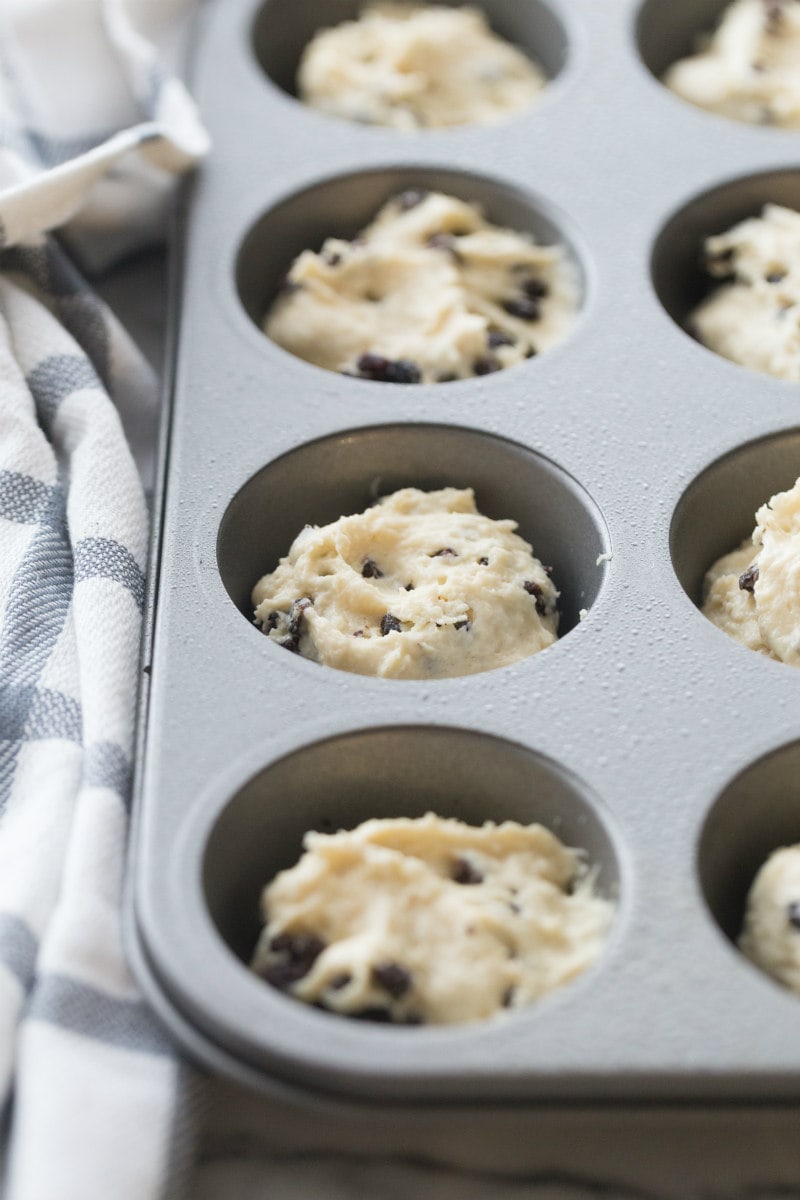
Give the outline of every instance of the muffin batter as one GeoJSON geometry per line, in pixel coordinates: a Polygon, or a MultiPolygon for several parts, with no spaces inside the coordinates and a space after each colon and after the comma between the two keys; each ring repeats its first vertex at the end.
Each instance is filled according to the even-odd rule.
{"type": "Polygon", "coordinates": [[[701,40],[698,53],[674,64],[664,75],[665,84],[684,99],[704,109],[742,122],[778,126],[790,129],[800,128],[800,0],[736,0],[726,10],[716,32],[701,40]]]}
{"type": "Polygon", "coordinates": [[[707,239],[704,247],[706,267],[712,277],[725,281],[690,314],[689,328],[704,345],[734,362],[792,382],[800,382],[800,212],[769,203],[760,216],[743,221],[724,234],[707,239]]]}
{"type": "Polygon", "coordinates": [[[475,827],[429,814],[420,819],[369,820],[353,830],[330,835],[307,833],[304,854],[296,866],[279,874],[263,893],[264,929],[253,958],[253,968],[269,982],[297,998],[341,1014],[404,1024],[464,1022],[488,1017],[504,1009],[521,1007],[570,981],[597,960],[610,927],[614,905],[595,894],[594,881],[579,852],[566,847],[542,825],[522,826],[513,822],[475,827]]]}
{"type": "Polygon", "coordinates": [[[757,511],[755,532],[742,546],[717,561],[708,572],[705,579],[703,612],[727,634],[749,648],[793,666],[800,666],[800,478],[792,489],[774,496],[757,511]]]}
{"type": "Polygon", "coordinates": [[[386,3],[366,7],[358,19],[318,33],[304,53],[298,73],[298,94],[306,103],[329,114],[360,122],[403,130],[490,123],[534,103],[546,82],[545,74],[525,54],[491,32],[482,13],[472,8],[386,3]]]}
{"type": "Polygon", "coordinates": [[[267,315],[263,329],[272,340],[301,358],[326,369],[380,381],[397,383],[442,382],[491,373],[520,362],[564,339],[574,321],[580,298],[575,270],[560,246],[539,247],[530,235],[492,226],[475,206],[446,195],[413,189],[390,200],[354,242],[328,238],[320,252],[305,251],[294,261],[282,290],[267,315]]]}
{"type": "Polygon", "coordinates": [[[515,521],[489,519],[477,511],[472,490],[448,488],[428,493],[409,487],[386,497],[361,514],[346,516],[325,527],[306,526],[273,573],[262,578],[254,588],[255,621],[269,637],[285,647],[324,665],[361,674],[408,679],[465,675],[508,664],[543,649],[556,640],[558,591],[529,544],[515,533],[515,521]]]}
{"type": "Polygon", "coordinates": [[[744,954],[760,968],[793,991],[800,994],[800,844],[776,850],[759,871],[749,892],[743,931],[739,943],[744,954]]]}

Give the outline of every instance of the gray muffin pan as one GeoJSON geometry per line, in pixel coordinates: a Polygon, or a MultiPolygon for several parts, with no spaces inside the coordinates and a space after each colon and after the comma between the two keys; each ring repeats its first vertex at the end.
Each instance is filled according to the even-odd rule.
{"type": "Polygon", "coordinates": [[[723,6],[686,0],[485,0],[494,26],[536,54],[554,77],[540,105],[501,124],[406,136],[320,116],[290,95],[299,50],[316,28],[354,13],[351,0],[219,0],[204,13],[193,84],[214,143],[188,203],[171,409],[164,450],[142,690],[129,946],[149,999],[192,1052],[209,1065],[276,1096],[321,1097],[352,1112],[424,1101],[440,1114],[459,1104],[625,1101],[797,1101],[800,1097],[800,1001],[745,961],[734,946],[749,882],[771,848],[800,838],[800,672],[737,647],[696,609],[704,569],[753,530],[755,508],[800,475],[798,388],[728,363],[691,340],[680,325],[705,286],[697,270],[700,240],[774,199],[800,208],[797,135],[727,122],[670,95],[654,77],[723,6]],[[296,861],[305,830],[346,828],[372,816],[419,815],[430,809],[469,820],[541,820],[598,864],[600,887],[619,900],[612,936],[599,964],[557,995],[500,1020],[448,1029],[375,1027],[305,1007],[261,982],[245,966],[258,932],[258,893],[274,872],[296,861]],[[562,589],[562,638],[542,654],[486,674],[429,682],[375,680],[322,668],[276,646],[252,625],[248,594],[306,523],[326,523],[404,485],[473,485],[482,512],[515,519],[562,589]],[[295,253],[331,234],[352,236],[386,198],[405,187],[439,188],[483,204],[490,219],[564,242],[581,271],[583,309],[570,337],[552,351],[495,375],[448,384],[403,387],[338,376],[301,362],[266,339],[257,324],[295,253]]]}

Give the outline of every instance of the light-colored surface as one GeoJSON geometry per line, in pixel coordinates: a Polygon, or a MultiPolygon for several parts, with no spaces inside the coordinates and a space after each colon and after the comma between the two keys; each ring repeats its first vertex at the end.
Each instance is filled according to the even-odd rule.
{"type": "Polygon", "coordinates": [[[707,573],[704,585],[704,613],[727,634],[747,647],[794,666],[800,666],[800,478],[792,489],[774,496],[758,510],[753,538],[716,562],[707,573]],[[752,589],[740,587],[740,577],[752,567],[756,568],[752,589]]]}
{"type": "Polygon", "coordinates": [[[393,1022],[454,1023],[479,1019],[524,1006],[570,981],[597,960],[610,926],[614,906],[594,893],[592,878],[581,858],[541,825],[522,826],[513,822],[476,827],[429,813],[422,819],[369,820],[353,830],[330,835],[309,832],[304,841],[305,852],[296,866],[280,873],[264,891],[262,903],[266,925],[253,960],[255,970],[283,969],[288,953],[274,947],[275,937],[313,935],[325,946],[306,974],[285,989],[297,998],[347,1015],[375,1009],[388,1013],[393,1022]]]}
{"type": "Polygon", "coordinates": [[[700,38],[697,53],[672,65],[664,76],[664,83],[685,100],[709,111],[743,122],[793,128],[800,126],[800,2],[796,0],[736,0],[726,10],[719,25],[711,35],[700,38]]]}
{"type": "Polygon", "coordinates": [[[717,353],[744,366],[793,382],[800,382],[800,213],[775,204],[767,204],[760,216],[745,220],[727,232],[706,240],[704,247],[708,272],[713,276],[726,280],[690,314],[689,323],[701,342],[717,353]]]}
{"type": "Polygon", "coordinates": [[[743,930],[739,944],[744,954],[763,970],[793,991],[800,993],[800,845],[781,848],[773,853],[759,871],[749,892],[743,930]]]}
{"type": "Polygon", "coordinates": [[[306,526],[276,570],[259,581],[253,592],[256,621],[271,638],[324,665],[361,674],[400,678],[448,677],[484,671],[534,654],[555,641],[558,620],[556,588],[528,543],[516,534],[514,520],[495,521],[477,512],[472,490],[448,488],[428,493],[408,487],[392,494],[360,514],[345,516],[325,527],[306,526]],[[299,615],[305,599],[313,601],[299,615]]]}
{"type": "Polygon", "coordinates": [[[284,1107],[219,1079],[212,1084],[211,1116],[191,1194],[192,1200],[305,1200],[532,1200],[794,1200],[800,1199],[800,1150],[797,1137],[797,1108],[772,1106],[678,1107],[600,1105],[589,1108],[557,1106],[521,1109],[514,1106],[482,1113],[492,1154],[491,1165],[475,1161],[475,1141],[464,1135],[458,1120],[439,1124],[438,1165],[425,1161],[425,1132],[432,1115],[426,1105],[410,1110],[398,1120],[408,1162],[390,1158],[395,1146],[385,1117],[378,1106],[356,1123],[329,1110],[301,1123],[284,1107]],[[349,1157],[352,1145],[367,1138],[373,1157],[349,1157]]]}
{"type": "Polygon", "coordinates": [[[406,130],[493,122],[534,103],[547,81],[542,71],[523,52],[491,32],[483,14],[476,9],[384,3],[365,7],[358,19],[318,33],[306,49],[298,73],[299,94],[306,103],[329,114],[364,123],[406,130]]]}
{"type": "Polygon", "coordinates": [[[354,242],[328,238],[320,253],[302,252],[289,271],[289,288],[275,301],[264,324],[267,335],[297,356],[329,370],[359,374],[358,361],[365,352],[413,364],[424,382],[467,377],[514,365],[564,339],[574,321],[579,301],[577,274],[559,246],[541,247],[528,234],[495,227],[484,219],[477,207],[439,193],[407,192],[387,203],[354,242]],[[527,319],[509,312],[507,306],[521,305],[531,313],[527,319]],[[510,344],[494,344],[505,334],[510,344]]]}

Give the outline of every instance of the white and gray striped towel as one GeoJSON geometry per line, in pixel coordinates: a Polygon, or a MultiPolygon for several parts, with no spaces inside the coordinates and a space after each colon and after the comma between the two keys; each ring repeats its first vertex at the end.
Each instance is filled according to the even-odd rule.
{"type": "Polygon", "coordinates": [[[6,1120],[6,1193],[10,1200],[141,1200],[175,1194],[173,1181],[182,1142],[177,1125],[183,1117],[182,1068],[170,1042],[142,1004],[121,954],[120,899],[129,801],[136,670],[144,592],[147,516],[140,478],[123,430],[120,411],[145,446],[155,410],[155,378],[124,331],[84,282],[72,259],[93,270],[161,236],[173,178],[205,153],[206,136],[183,85],[167,73],[153,46],[162,31],[173,30],[186,3],[139,0],[3,0],[0,9],[0,688],[0,1087],[6,1120]],[[64,242],[49,235],[58,226],[64,242]]]}
{"type": "MultiPolygon", "coordinates": [[[[78,272],[95,272],[161,238],[174,178],[205,155],[207,138],[173,65],[193,0],[0,0],[0,948],[0,1089],[4,1195],[10,1200],[179,1200],[190,1176],[186,1136],[194,1078],[139,996],[121,953],[120,906],[130,787],[135,680],[144,592],[147,516],[140,474],[152,449],[157,381],[134,345],[78,272]]],[[[543,1180],[505,1181],[415,1165],[332,1157],[328,1130],[292,1128],[294,1152],[251,1100],[229,1085],[217,1084],[217,1124],[210,1123],[187,1193],[198,1200],[339,1200],[425,1197],[525,1200],[629,1199],[626,1189],[543,1180]]],[[[757,1164],[736,1127],[731,1138],[742,1151],[740,1196],[795,1198],[793,1124],[788,1137],[761,1129],[757,1164]],[[783,1181],[776,1191],[747,1184],[765,1176],[783,1181]]],[[[711,1196],[702,1185],[666,1189],[643,1161],[641,1177],[647,1195],[711,1196]]],[[[701,1154],[731,1154],[713,1128],[701,1142],[701,1154]]],[[[609,1152],[609,1179],[615,1178],[618,1153],[630,1154],[630,1141],[609,1152]]],[[[657,1147],[670,1132],[659,1127],[650,1133],[657,1147]]],[[[571,1165],[580,1174],[580,1146],[571,1165]]]]}

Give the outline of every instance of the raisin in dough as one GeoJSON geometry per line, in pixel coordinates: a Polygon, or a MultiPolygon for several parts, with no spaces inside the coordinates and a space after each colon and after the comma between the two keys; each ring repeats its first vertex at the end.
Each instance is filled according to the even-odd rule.
{"type": "Polygon", "coordinates": [[[360,674],[401,678],[425,678],[464,675],[511,663],[547,647],[556,640],[558,591],[512,520],[493,521],[477,512],[472,490],[444,489],[428,493],[410,487],[394,493],[359,515],[346,516],[325,527],[306,526],[273,573],[262,578],[253,590],[256,623],[275,641],[319,663],[360,674]]]}
{"type": "Polygon", "coordinates": [[[744,954],[755,964],[785,986],[800,994],[800,844],[776,850],[759,871],[748,895],[744,925],[739,944],[744,954]]]}
{"type": "Polygon", "coordinates": [[[429,813],[422,819],[371,820],[346,833],[305,835],[305,852],[296,866],[279,874],[263,893],[264,929],[253,958],[253,968],[274,985],[302,1000],[342,1014],[409,1023],[455,1023],[489,1017],[505,1008],[517,1009],[566,984],[596,961],[607,936],[614,910],[611,902],[595,894],[594,881],[579,852],[566,847],[544,827],[507,822],[476,827],[429,813]]]}
{"type": "Polygon", "coordinates": [[[736,0],[726,10],[718,27],[710,36],[703,38],[697,54],[673,64],[664,77],[665,84],[685,100],[704,109],[742,122],[771,125],[792,129],[800,128],[800,0],[736,0]]]}
{"type": "Polygon", "coordinates": [[[320,31],[305,50],[298,73],[298,92],[304,102],[333,116],[401,130],[491,123],[535,102],[547,81],[542,71],[525,54],[491,32],[482,13],[472,9],[386,3],[365,7],[358,20],[320,31]]]}
{"type": "Polygon", "coordinates": [[[717,353],[737,363],[792,382],[800,382],[800,213],[769,203],[760,216],[745,220],[726,233],[708,239],[705,244],[705,265],[712,276],[725,281],[690,314],[689,326],[701,342],[717,353]]]}
{"type": "Polygon", "coordinates": [[[576,318],[579,294],[575,270],[560,246],[538,246],[529,235],[488,224],[477,207],[447,195],[408,190],[386,204],[353,243],[329,238],[319,253],[305,251],[294,261],[282,290],[267,315],[263,329],[271,339],[296,356],[329,370],[396,383],[435,382],[486,374],[514,365],[564,339],[576,318]]]}
{"type": "Polygon", "coordinates": [[[757,511],[755,532],[743,545],[717,561],[708,572],[705,579],[703,612],[727,634],[749,648],[793,666],[800,666],[800,478],[792,489],[775,495],[757,511]]]}

